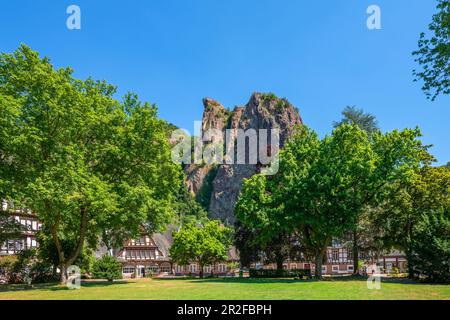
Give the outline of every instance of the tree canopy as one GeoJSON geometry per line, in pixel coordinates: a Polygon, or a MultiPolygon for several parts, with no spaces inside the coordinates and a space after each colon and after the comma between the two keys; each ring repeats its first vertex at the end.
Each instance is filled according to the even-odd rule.
{"type": "Polygon", "coordinates": [[[415,80],[420,80],[424,83],[422,88],[428,99],[435,100],[441,94],[449,94],[450,92],[450,2],[449,0],[438,0],[437,8],[438,12],[432,16],[432,22],[428,25],[429,34],[421,33],[418,45],[418,49],[412,53],[416,56],[416,61],[421,66],[421,70],[414,70],[415,80]]]}
{"type": "Polygon", "coordinates": [[[381,197],[386,186],[393,181],[406,178],[424,162],[429,160],[426,148],[417,138],[421,135],[418,129],[398,131],[387,133],[376,132],[371,136],[355,125],[340,125],[331,134],[320,140],[316,133],[305,127],[300,128],[298,132],[287,144],[280,154],[280,169],[277,175],[269,177],[258,175],[246,180],[236,207],[237,218],[245,225],[256,230],[261,239],[269,239],[282,230],[296,234],[306,256],[314,257],[316,276],[320,278],[326,250],[334,238],[342,237],[346,232],[354,229],[358,216],[371,202],[381,197]]]}
{"type": "Polygon", "coordinates": [[[364,110],[353,106],[347,106],[342,112],[342,120],[333,123],[333,127],[336,128],[343,124],[351,124],[356,125],[369,134],[371,134],[379,130],[378,123],[375,116],[369,113],[364,112],[364,110]]]}
{"type": "Polygon", "coordinates": [[[216,220],[212,220],[202,225],[194,223],[189,223],[182,226],[179,230],[174,232],[173,237],[173,243],[170,249],[170,255],[172,260],[182,265],[187,265],[192,262],[197,262],[200,268],[199,273],[200,277],[203,277],[203,267],[218,262],[227,260],[229,247],[231,243],[231,230],[221,224],[216,220]]]}
{"type": "Polygon", "coordinates": [[[0,53],[0,169],[0,198],[14,199],[17,206],[31,209],[49,230],[57,250],[63,278],[65,268],[73,263],[86,243],[95,248],[101,235],[107,234],[119,243],[138,232],[143,224],[149,231],[156,230],[167,223],[173,214],[173,199],[182,181],[180,167],[171,161],[170,147],[167,138],[167,123],[157,118],[157,106],[140,102],[135,94],[127,94],[121,102],[114,99],[115,87],[103,81],[74,79],[71,68],[54,69],[48,58],[40,58],[39,54],[23,44],[13,54],[0,53]],[[65,251],[61,243],[65,240],[76,243],[75,249],[65,251]]]}

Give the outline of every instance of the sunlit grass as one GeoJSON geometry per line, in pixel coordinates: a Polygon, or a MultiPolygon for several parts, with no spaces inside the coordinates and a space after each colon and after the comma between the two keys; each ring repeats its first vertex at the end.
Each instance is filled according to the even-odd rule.
{"type": "Polygon", "coordinates": [[[330,299],[361,299],[365,300],[378,299],[398,300],[403,299],[450,299],[450,285],[419,284],[406,280],[386,280],[382,282],[380,290],[368,289],[365,279],[348,279],[342,278],[323,281],[299,281],[288,279],[235,279],[195,279],[191,280],[183,279],[144,279],[129,281],[117,281],[112,284],[105,281],[95,281],[83,282],[81,289],[77,290],[70,290],[57,284],[35,285],[32,289],[28,289],[21,285],[0,286],[0,300],[7,299],[77,299],[112,299],[116,300],[125,299],[203,299],[207,300],[218,299],[299,299],[303,300],[330,299]]]}

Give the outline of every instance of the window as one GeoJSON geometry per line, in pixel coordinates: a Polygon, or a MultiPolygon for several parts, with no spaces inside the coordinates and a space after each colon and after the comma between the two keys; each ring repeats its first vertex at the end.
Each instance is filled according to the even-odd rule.
{"type": "Polygon", "coordinates": [[[15,251],[15,245],[14,241],[9,240],[7,245],[8,247],[8,251],[13,252],[15,251]]]}
{"type": "Polygon", "coordinates": [[[169,273],[171,270],[170,271],[170,266],[166,265],[162,265],[160,268],[161,272],[169,273]]]}
{"type": "Polygon", "coordinates": [[[332,260],[337,261],[339,260],[339,250],[333,250],[332,253],[332,260]]]}
{"type": "Polygon", "coordinates": [[[327,272],[327,266],[323,265],[322,266],[322,271],[323,273],[327,272]]]}
{"type": "Polygon", "coordinates": [[[126,274],[131,274],[135,272],[135,271],[134,267],[124,267],[123,269],[123,273],[126,274]]]}
{"type": "Polygon", "coordinates": [[[353,253],[351,248],[348,248],[347,251],[347,260],[353,260],[353,253]]]}
{"type": "Polygon", "coordinates": [[[223,273],[227,271],[227,266],[224,264],[219,264],[218,268],[219,272],[223,273]]]}
{"type": "Polygon", "coordinates": [[[159,273],[159,267],[156,265],[151,265],[146,269],[149,270],[151,272],[155,273],[159,273]]]}
{"type": "Polygon", "coordinates": [[[291,270],[292,269],[293,270],[297,269],[297,264],[293,263],[290,265],[291,270]]]}
{"type": "Polygon", "coordinates": [[[135,241],[135,245],[140,246],[144,246],[146,243],[145,238],[141,238],[136,240],[135,241]]]}
{"type": "Polygon", "coordinates": [[[353,265],[347,265],[347,271],[353,271],[354,269],[353,265]]]}
{"type": "Polygon", "coordinates": [[[332,266],[332,271],[334,272],[338,272],[339,270],[339,266],[335,265],[332,266]]]}
{"type": "Polygon", "coordinates": [[[177,265],[176,268],[176,272],[178,273],[182,273],[184,271],[184,267],[179,265],[177,265]]]}
{"type": "Polygon", "coordinates": [[[190,267],[190,272],[194,273],[197,272],[197,265],[193,264],[191,264],[190,267]]]}
{"type": "Polygon", "coordinates": [[[211,266],[205,266],[204,268],[204,272],[207,273],[211,273],[211,266]]]}

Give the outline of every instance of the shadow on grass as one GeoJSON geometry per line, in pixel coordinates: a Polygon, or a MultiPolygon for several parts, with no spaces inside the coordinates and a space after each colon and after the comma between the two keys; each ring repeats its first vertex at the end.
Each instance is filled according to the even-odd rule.
{"type": "MultiPolygon", "coordinates": [[[[325,277],[321,280],[314,279],[302,280],[295,279],[291,278],[206,278],[202,279],[198,278],[155,278],[152,280],[159,281],[187,281],[195,283],[233,283],[256,284],[281,283],[300,283],[323,282],[361,282],[366,282],[369,277],[363,276],[333,276],[329,277],[325,277]]],[[[422,283],[406,278],[400,278],[382,277],[381,281],[385,283],[412,284],[420,284],[422,283]]]]}
{"type": "MultiPolygon", "coordinates": [[[[26,285],[22,284],[0,285],[0,292],[9,292],[22,291],[45,290],[54,291],[71,290],[67,286],[56,283],[46,283],[42,284],[33,284],[30,288],[26,285]]],[[[84,287],[107,287],[113,285],[129,284],[134,282],[128,281],[119,281],[109,282],[105,280],[95,280],[91,281],[82,281],[81,286],[84,287]]]]}
{"type": "Polygon", "coordinates": [[[291,278],[202,278],[204,279],[196,278],[155,278],[154,281],[182,281],[180,280],[188,281],[194,283],[236,283],[257,284],[280,283],[289,283],[310,282],[314,282],[318,280],[295,280],[291,278]]]}

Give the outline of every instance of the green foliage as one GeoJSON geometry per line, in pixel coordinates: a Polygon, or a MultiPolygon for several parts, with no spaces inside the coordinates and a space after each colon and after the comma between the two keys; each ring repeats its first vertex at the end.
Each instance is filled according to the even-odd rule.
{"type": "Polygon", "coordinates": [[[255,278],[287,278],[294,277],[299,279],[306,278],[311,278],[311,270],[309,269],[298,269],[294,270],[294,269],[287,270],[283,269],[279,270],[257,269],[250,269],[249,271],[250,277],[255,278]]]}
{"type": "Polygon", "coordinates": [[[144,224],[149,231],[154,231],[167,224],[174,215],[173,199],[182,181],[180,167],[171,161],[170,145],[167,139],[167,123],[157,118],[157,106],[140,102],[135,94],[127,94],[121,103],[112,98],[116,88],[103,81],[86,80],[82,81],[72,77],[73,70],[69,68],[55,70],[47,57],[43,58],[23,44],[18,50],[11,54],[1,53],[0,58],[0,174],[2,180],[0,194],[15,200],[17,205],[35,211],[40,221],[47,227],[58,252],[59,263],[65,276],[64,269],[76,260],[85,244],[92,248],[96,247],[101,237],[107,234],[107,240],[117,244],[139,232],[139,228],[144,224]],[[77,243],[71,251],[63,249],[63,241],[77,243]]]}
{"type": "Polygon", "coordinates": [[[369,113],[364,113],[363,109],[359,109],[354,106],[347,106],[342,112],[343,119],[341,121],[333,123],[333,127],[336,128],[343,124],[350,124],[358,126],[361,129],[367,132],[369,135],[379,130],[378,124],[375,116],[369,113]]]}
{"type": "Polygon", "coordinates": [[[202,225],[198,225],[194,223],[185,224],[179,231],[174,232],[173,237],[173,243],[170,249],[171,260],[181,265],[186,265],[194,261],[198,263],[200,268],[200,277],[203,277],[203,266],[226,260],[231,240],[231,230],[219,223],[219,221],[212,220],[202,225]]]}
{"type": "Polygon", "coordinates": [[[120,262],[118,262],[116,258],[106,253],[102,258],[96,260],[93,265],[93,277],[97,279],[106,279],[111,282],[115,279],[120,279],[122,276],[122,266],[120,262]]]}
{"type": "Polygon", "coordinates": [[[270,102],[278,99],[278,97],[273,93],[263,93],[261,96],[263,101],[266,102],[270,102]]]}
{"type": "Polygon", "coordinates": [[[175,200],[174,209],[176,213],[178,218],[176,222],[181,225],[193,222],[194,223],[201,223],[207,220],[207,212],[194,198],[188,191],[185,185],[181,185],[179,193],[175,200]]]}
{"type": "Polygon", "coordinates": [[[450,211],[430,213],[424,216],[417,226],[411,244],[411,257],[409,262],[412,266],[414,275],[418,277],[425,276],[427,281],[434,282],[450,283],[450,211]]]}
{"type": "Polygon", "coordinates": [[[283,99],[278,100],[275,106],[277,112],[280,113],[284,110],[283,109],[290,105],[289,101],[285,98],[281,98],[283,99]]]}
{"type": "Polygon", "coordinates": [[[210,203],[212,191],[213,189],[213,182],[217,174],[219,167],[220,166],[213,166],[204,178],[203,183],[196,195],[196,200],[206,211],[209,210],[210,203]]]}
{"type": "Polygon", "coordinates": [[[287,144],[280,154],[280,169],[277,175],[269,177],[258,175],[244,181],[243,189],[236,206],[237,218],[245,225],[255,231],[259,239],[263,243],[283,232],[290,234],[295,233],[304,253],[308,257],[314,257],[316,268],[315,273],[317,277],[321,277],[321,265],[324,259],[326,248],[334,238],[339,238],[349,231],[354,229],[360,213],[368,207],[372,202],[381,198],[387,185],[395,181],[408,179],[418,167],[431,158],[418,138],[420,133],[419,129],[396,131],[384,134],[377,132],[370,136],[357,126],[344,124],[336,128],[331,135],[320,140],[315,132],[305,127],[300,128],[298,132],[287,144]]]}
{"type": "MultiPolygon", "coordinates": [[[[4,211],[0,207],[0,244],[3,244],[5,241],[19,239],[23,233],[27,228],[16,221],[9,211],[4,211]]],[[[0,200],[1,198],[1,194],[0,192],[0,200]]]]}
{"type": "Polygon", "coordinates": [[[0,257],[0,275],[6,279],[8,283],[25,283],[28,279],[32,283],[37,283],[52,282],[56,280],[53,271],[52,266],[38,259],[36,252],[36,250],[24,250],[16,256],[8,256],[0,257]]]}
{"type": "Polygon", "coordinates": [[[432,21],[428,27],[431,34],[429,35],[422,33],[418,44],[418,50],[412,53],[417,57],[415,61],[421,65],[422,69],[421,71],[414,70],[415,80],[421,80],[425,83],[422,88],[428,99],[435,100],[439,94],[450,94],[450,44],[449,40],[450,34],[450,0],[438,0],[437,8],[438,12],[432,17],[432,21]]]}
{"type": "Polygon", "coordinates": [[[380,228],[380,236],[387,249],[394,247],[404,251],[408,259],[409,277],[415,277],[415,260],[423,268],[421,255],[425,256],[430,253],[437,254],[434,258],[430,256],[429,268],[423,271],[433,277],[431,272],[439,263],[432,262],[441,259],[445,259],[445,244],[442,248],[433,241],[440,239],[445,242],[445,236],[436,225],[437,221],[441,221],[443,227],[447,227],[447,235],[449,230],[444,218],[449,216],[442,215],[450,209],[450,171],[442,167],[435,167],[425,166],[410,175],[409,179],[392,183],[387,190],[386,201],[380,206],[378,214],[373,216],[373,224],[380,228]],[[428,232],[436,231],[436,239],[430,239],[428,232]],[[434,251],[423,251],[427,246],[434,251]],[[420,255],[414,252],[415,250],[420,250],[420,255]]]}
{"type": "Polygon", "coordinates": [[[257,230],[253,230],[248,228],[239,221],[235,222],[234,243],[239,253],[240,262],[243,267],[249,267],[253,262],[277,263],[277,269],[283,269],[283,262],[289,259],[295,261],[300,258],[300,247],[296,242],[296,238],[287,233],[280,233],[272,236],[269,240],[261,238],[257,230]]]}

